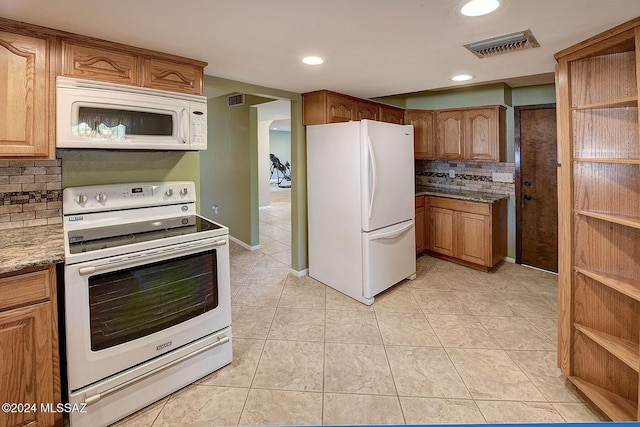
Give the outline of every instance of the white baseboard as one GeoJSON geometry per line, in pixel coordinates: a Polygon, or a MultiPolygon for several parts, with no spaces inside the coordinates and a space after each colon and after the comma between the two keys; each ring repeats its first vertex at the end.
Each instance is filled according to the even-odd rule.
{"type": "Polygon", "coordinates": [[[240,240],[230,235],[229,238],[230,240],[244,248],[252,251],[258,250],[262,247],[260,245],[252,246],[251,246],[240,240]]]}
{"type": "Polygon", "coordinates": [[[290,270],[290,274],[299,277],[307,276],[308,274],[308,268],[300,271],[294,270],[292,267],[290,270]]]}
{"type": "Polygon", "coordinates": [[[504,261],[511,263],[515,263],[515,259],[511,257],[506,257],[505,256],[504,261]]]}

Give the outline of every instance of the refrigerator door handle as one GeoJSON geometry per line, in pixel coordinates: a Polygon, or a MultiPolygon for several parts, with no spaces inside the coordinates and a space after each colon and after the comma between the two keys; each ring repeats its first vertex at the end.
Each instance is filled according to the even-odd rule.
{"type": "Polygon", "coordinates": [[[368,147],[370,167],[371,172],[370,193],[369,209],[368,214],[368,218],[371,219],[372,215],[373,204],[375,195],[376,179],[376,161],[372,143],[371,142],[371,136],[368,136],[367,147],[368,147]]]}
{"type": "Polygon", "coordinates": [[[372,234],[370,237],[370,240],[391,239],[395,238],[405,233],[414,227],[413,220],[406,225],[400,229],[388,232],[372,234]]]}

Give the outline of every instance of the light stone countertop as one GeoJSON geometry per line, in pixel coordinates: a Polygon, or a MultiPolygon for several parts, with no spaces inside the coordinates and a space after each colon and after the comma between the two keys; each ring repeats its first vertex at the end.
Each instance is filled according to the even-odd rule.
{"type": "Polygon", "coordinates": [[[62,224],[49,225],[5,230],[0,231],[0,275],[15,272],[29,268],[60,263],[64,261],[64,244],[62,224]]]}
{"type": "Polygon", "coordinates": [[[503,194],[484,192],[464,190],[458,190],[445,188],[421,186],[417,186],[416,189],[416,196],[433,196],[450,198],[462,200],[486,203],[492,203],[510,197],[506,194],[503,194]]]}

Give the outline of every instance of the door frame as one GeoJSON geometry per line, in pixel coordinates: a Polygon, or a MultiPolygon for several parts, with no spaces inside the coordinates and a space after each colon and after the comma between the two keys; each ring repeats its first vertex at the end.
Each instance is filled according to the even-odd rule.
{"type": "Polygon", "coordinates": [[[514,106],[514,139],[515,171],[515,219],[516,255],[515,264],[521,264],[522,260],[522,210],[521,201],[522,183],[521,160],[521,137],[520,130],[521,123],[520,115],[521,111],[531,110],[550,109],[556,109],[556,103],[549,103],[545,104],[539,104],[519,106],[514,106]]]}

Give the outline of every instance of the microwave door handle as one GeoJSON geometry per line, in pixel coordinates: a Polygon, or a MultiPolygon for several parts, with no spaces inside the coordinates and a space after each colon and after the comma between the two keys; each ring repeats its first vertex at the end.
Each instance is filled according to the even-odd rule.
{"type": "Polygon", "coordinates": [[[182,141],[184,144],[188,143],[189,139],[189,116],[188,112],[186,108],[183,108],[182,112],[181,123],[181,137],[182,141]]]}

